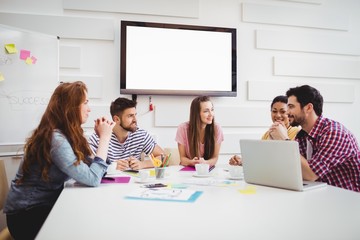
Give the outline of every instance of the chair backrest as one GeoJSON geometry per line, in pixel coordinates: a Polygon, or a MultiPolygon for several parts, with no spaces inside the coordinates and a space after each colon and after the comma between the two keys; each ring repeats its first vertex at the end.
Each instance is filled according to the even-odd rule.
{"type": "Polygon", "coordinates": [[[6,198],[9,188],[6,174],[4,160],[0,160],[0,209],[3,209],[5,202],[6,198]]]}
{"type": "Polygon", "coordinates": [[[13,240],[13,239],[7,227],[6,227],[1,231],[0,232],[0,240],[13,240]]]}
{"type": "Polygon", "coordinates": [[[180,157],[179,153],[178,148],[164,148],[165,155],[166,154],[167,154],[171,153],[171,157],[170,160],[169,165],[179,165],[180,163],[180,157]]]}
{"type": "MultiPolygon", "coordinates": [[[[4,161],[0,159],[0,210],[2,210],[4,206],[9,188],[6,172],[4,161]]],[[[0,228],[0,240],[13,240],[13,239],[5,223],[5,228],[3,229],[0,228]]]]}

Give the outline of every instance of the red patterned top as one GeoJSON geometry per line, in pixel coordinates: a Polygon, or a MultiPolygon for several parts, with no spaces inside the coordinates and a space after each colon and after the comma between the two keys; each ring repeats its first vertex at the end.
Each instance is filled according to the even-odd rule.
{"type": "Polygon", "coordinates": [[[297,135],[296,139],[299,143],[300,152],[306,159],[306,147],[307,149],[306,138],[311,143],[313,150],[312,157],[308,161],[310,167],[319,178],[317,181],[325,182],[331,185],[355,191],[360,192],[360,153],[357,141],[351,132],[340,123],[324,117],[321,115],[308,135],[303,129],[297,135]]]}

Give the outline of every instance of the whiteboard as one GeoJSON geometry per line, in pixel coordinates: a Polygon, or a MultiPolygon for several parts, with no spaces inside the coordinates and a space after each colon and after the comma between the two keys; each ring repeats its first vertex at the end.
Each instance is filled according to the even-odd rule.
{"type": "Polygon", "coordinates": [[[1,48],[0,53],[0,145],[24,143],[34,129],[39,123],[51,95],[58,84],[59,80],[59,42],[58,37],[42,34],[2,25],[0,25],[0,44],[1,48]]]}

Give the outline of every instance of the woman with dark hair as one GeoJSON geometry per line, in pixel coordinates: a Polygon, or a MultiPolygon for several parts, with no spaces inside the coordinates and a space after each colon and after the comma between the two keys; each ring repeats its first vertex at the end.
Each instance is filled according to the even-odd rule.
{"type": "MultiPolygon", "coordinates": [[[[287,104],[288,100],[287,96],[285,96],[281,95],[274,98],[271,104],[271,118],[274,124],[282,124],[287,128],[288,138],[290,140],[294,140],[296,136],[296,135],[300,130],[302,128],[295,126],[291,126],[289,120],[288,109],[287,104]]],[[[271,135],[271,128],[262,136],[261,140],[272,140],[273,138],[271,135]]]]}
{"type": "Polygon", "coordinates": [[[87,88],[85,84],[79,81],[71,83],[62,83],[56,88],[50,99],[47,107],[38,126],[27,140],[24,147],[24,155],[15,178],[11,184],[4,210],[6,214],[8,227],[11,234],[15,239],[34,239],[60,194],[64,186],[64,182],[72,178],[82,184],[89,186],[98,186],[108,166],[106,162],[108,146],[114,123],[103,117],[95,121],[95,130],[101,138],[99,147],[95,157],[91,156],[91,151],[81,125],[87,121],[90,110],[88,105],[87,88]]]}
{"type": "MultiPolygon", "coordinates": [[[[288,109],[287,104],[288,100],[287,96],[279,95],[274,98],[271,104],[271,118],[273,122],[273,124],[269,129],[269,130],[264,133],[261,139],[264,140],[271,140],[274,138],[270,135],[272,134],[272,129],[275,125],[282,124],[283,126],[287,128],[288,141],[289,140],[294,140],[297,134],[300,130],[302,128],[298,127],[295,127],[290,125],[288,113],[288,109]]],[[[234,155],[229,161],[230,166],[231,165],[241,165],[242,163],[240,156],[236,155],[234,155]]]]}
{"type": "Polygon", "coordinates": [[[222,130],[220,125],[216,124],[214,118],[214,107],[208,96],[201,96],[195,98],[192,102],[190,108],[190,118],[188,122],[185,122],[179,125],[177,130],[176,139],[178,146],[180,157],[180,164],[186,166],[193,166],[198,163],[207,163],[211,166],[215,165],[218,159],[221,143],[224,139],[222,130]]]}

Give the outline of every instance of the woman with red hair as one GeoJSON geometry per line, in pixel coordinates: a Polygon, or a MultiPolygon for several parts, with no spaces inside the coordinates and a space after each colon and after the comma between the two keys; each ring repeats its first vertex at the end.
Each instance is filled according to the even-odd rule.
{"type": "Polygon", "coordinates": [[[89,186],[98,186],[109,165],[106,162],[108,146],[114,123],[104,118],[100,118],[95,121],[95,130],[100,137],[100,145],[95,156],[92,155],[81,125],[87,121],[90,110],[88,103],[87,88],[85,84],[79,81],[71,83],[61,83],[55,90],[50,99],[47,107],[38,126],[27,140],[24,147],[24,155],[15,178],[11,184],[4,210],[6,214],[8,227],[11,234],[15,239],[34,239],[60,194],[64,186],[64,182],[72,178],[82,184],[89,186]]]}

